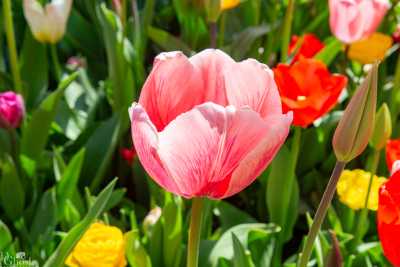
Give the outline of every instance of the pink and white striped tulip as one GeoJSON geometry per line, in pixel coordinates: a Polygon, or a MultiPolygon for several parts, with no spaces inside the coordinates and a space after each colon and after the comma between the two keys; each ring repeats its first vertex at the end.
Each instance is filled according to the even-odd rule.
{"type": "Polygon", "coordinates": [[[390,6],[390,2],[387,0],[329,0],[330,18],[330,27],[333,34],[340,40],[345,43],[351,43],[367,37],[375,32],[385,15],[390,6]]]}
{"type": "Polygon", "coordinates": [[[206,197],[214,199],[226,198],[241,191],[256,179],[272,160],[287,137],[292,120],[292,113],[282,114],[281,102],[272,71],[266,66],[252,59],[246,60],[238,63],[221,51],[208,49],[188,58],[181,52],[162,53],[156,59],[152,70],[141,92],[139,104],[134,103],[129,110],[133,142],[139,158],[144,168],[156,182],[166,190],[187,198],[198,197],[206,197]]]}

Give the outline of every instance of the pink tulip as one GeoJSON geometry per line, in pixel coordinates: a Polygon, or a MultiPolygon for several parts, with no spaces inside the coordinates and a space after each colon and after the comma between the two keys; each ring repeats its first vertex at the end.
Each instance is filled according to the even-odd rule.
{"type": "Polygon", "coordinates": [[[5,128],[17,128],[20,124],[25,113],[24,103],[23,99],[20,95],[15,93],[11,91],[0,93],[0,127],[5,128]]]}
{"type": "Polygon", "coordinates": [[[390,7],[390,4],[388,0],[329,0],[330,18],[330,27],[333,34],[340,40],[345,43],[351,43],[366,37],[375,32],[381,21],[390,7]]]}
{"type": "Polygon", "coordinates": [[[237,63],[222,51],[216,50],[206,50],[189,58],[179,52],[163,53],[156,58],[153,69],[144,85],[138,104],[134,103],[129,111],[132,125],[132,136],[137,154],[143,166],[153,179],[166,190],[185,197],[207,197],[215,199],[226,198],[241,191],[255,180],[271,161],[287,137],[292,119],[292,113],[282,114],[280,98],[273,76],[273,72],[266,66],[252,59],[237,63]]]}

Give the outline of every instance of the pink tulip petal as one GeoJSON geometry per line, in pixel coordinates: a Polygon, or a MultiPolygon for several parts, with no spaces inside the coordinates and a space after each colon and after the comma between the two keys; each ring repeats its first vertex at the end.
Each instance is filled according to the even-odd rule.
{"type": "Polygon", "coordinates": [[[139,102],[147,112],[150,118],[158,130],[162,130],[166,125],[178,115],[191,109],[196,105],[202,103],[204,98],[203,83],[201,76],[200,70],[193,66],[185,55],[181,52],[162,53],[156,57],[153,68],[142,90],[139,102]]]}
{"type": "Polygon", "coordinates": [[[144,168],[149,174],[159,185],[167,190],[176,194],[181,194],[174,181],[170,178],[158,156],[157,152],[159,144],[159,139],[157,130],[146,112],[141,105],[134,103],[129,110],[131,121],[131,131],[135,149],[138,156],[144,168]]]}
{"type": "Polygon", "coordinates": [[[243,159],[238,167],[234,172],[231,179],[229,187],[223,198],[231,196],[239,192],[252,183],[266,168],[275,156],[286,139],[289,132],[293,116],[291,112],[285,115],[279,115],[269,116],[263,123],[268,126],[268,131],[264,136],[264,137],[252,151],[243,159]]]}
{"type": "Polygon", "coordinates": [[[278,90],[274,79],[274,75],[271,69],[267,66],[253,59],[249,59],[242,62],[228,65],[224,71],[226,93],[229,105],[233,105],[237,107],[248,106],[255,111],[259,113],[263,117],[275,114],[282,114],[281,102],[278,90]]]}
{"type": "Polygon", "coordinates": [[[206,49],[190,58],[190,62],[195,66],[200,69],[205,88],[205,101],[211,101],[218,104],[225,106],[228,104],[224,88],[225,88],[224,81],[224,69],[232,65],[236,64],[234,60],[228,55],[220,50],[214,49],[206,49]]]}
{"type": "Polygon", "coordinates": [[[232,175],[239,166],[239,173],[242,174],[250,168],[241,167],[253,165],[257,168],[245,177],[246,181],[237,179],[240,185],[235,185],[230,192],[242,189],[257,177],[255,176],[265,167],[281,145],[287,135],[291,120],[282,115],[278,118],[265,120],[256,112],[247,107],[237,109],[232,106],[224,107],[209,102],[196,107],[192,110],[179,116],[166,127],[163,132],[159,133],[159,145],[158,154],[165,167],[178,186],[184,197],[205,196],[212,198],[224,198],[231,183],[232,175]],[[270,123],[281,122],[275,128],[270,123]],[[259,148],[260,141],[263,141],[264,149],[259,148]],[[252,151],[251,157],[242,162],[252,151]],[[273,128],[273,135],[268,134],[273,128]],[[269,141],[264,141],[267,136],[269,141]]]}

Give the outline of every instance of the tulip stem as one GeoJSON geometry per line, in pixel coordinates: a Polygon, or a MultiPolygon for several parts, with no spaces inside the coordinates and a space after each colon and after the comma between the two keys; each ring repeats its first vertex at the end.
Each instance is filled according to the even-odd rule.
{"type": "Polygon", "coordinates": [[[53,64],[55,77],[57,81],[60,81],[62,74],[62,70],[60,65],[58,56],[57,52],[57,48],[55,44],[51,44],[50,47],[50,51],[51,57],[53,64]]]}
{"type": "Polygon", "coordinates": [[[15,87],[15,92],[23,92],[21,76],[19,72],[18,63],[18,57],[17,53],[16,42],[14,32],[14,27],[12,17],[12,7],[11,0],[3,0],[3,11],[4,23],[8,47],[11,70],[13,78],[13,82],[15,87]]]}
{"type": "Polygon", "coordinates": [[[192,202],[192,206],[190,226],[189,232],[187,262],[187,267],[198,267],[199,250],[201,229],[203,213],[203,199],[199,198],[193,198],[192,202]]]}
{"type": "Polygon", "coordinates": [[[374,150],[371,156],[372,156],[370,171],[370,176],[366,197],[364,207],[359,215],[357,226],[355,230],[354,238],[351,247],[353,251],[360,242],[361,242],[363,237],[365,233],[364,228],[365,230],[366,220],[367,220],[369,211],[368,210],[368,205],[370,194],[371,189],[373,181],[373,178],[376,173],[379,162],[380,156],[380,151],[374,149],[374,150]]]}
{"type": "Polygon", "coordinates": [[[209,25],[210,43],[210,47],[212,48],[216,48],[217,46],[217,38],[218,30],[217,23],[215,22],[210,22],[209,25]]]}
{"type": "Polygon", "coordinates": [[[292,23],[293,17],[294,8],[295,4],[295,0],[288,0],[288,5],[286,11],[285,16],[282,33],[282,37],[281,56],[281,61],[282,63],[286,63],[288,56],[288,50],[291,34],[292,23]]]}
{"type": "Polygon", "coordinates": [[[345,162],[337,161],[334,169],[319,205],[312,224],[306,239],[305,245],[301,254],[300,253],[300,258],[298,266],[301,267],[306,267],[312,252],[313,247],[315,240],[323,222],[328,209],[335,193],[337,184],[340,176],[346,164],[345,162]]]}

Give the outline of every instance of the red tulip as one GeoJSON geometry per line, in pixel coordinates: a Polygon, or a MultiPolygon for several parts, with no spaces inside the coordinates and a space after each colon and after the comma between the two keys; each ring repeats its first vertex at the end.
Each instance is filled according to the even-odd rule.
{"type": "Polygon", "coordinates": [[[130,165],[132,165],[133,161],[136,156],[136,152],[134,148],[129,149],[125,148],[121,148],[120,153],[122,158],[130,165]]]}
{"type": "Polygon", "coordinates": [[[280,64],[274,69],[275,79],[281,96],[284,112],[292,110],[294,114],[293,124],[302,127],[306,127],[331,110],[336,104],[339,96],[347,83],[347,79],[344,75],[331,74],[327,68],[322,62],[312,59],[300,58],[297,62],[292,65],[280,64]]]}
{"type": "Polygon", "coordinates": [[[386,145],[386,160],[389,171],[391,171],[393,164],[396,160],[400,160],[400,139],[392,139],[394,140],[389,140],[386,145]]]}
{"type": "Polygon", "coordinates": [[[377,217],[378,231],[379,236],[385,255],[392,264],[396,267],[400,267],[400,196],[400,172],[398,171],[391,176],[391,178],[380,188],[379,197],[379,201],[377,217]]]}
{"type": "Polygon", "coordinates": [[[377,30],[377,28],[384,17],[387,11],[390,7],[390,2],[387,0],[329,0],[330,20],[330,27],[333,34],[340,40],[346,43],[351,43],[367,37],[377,30]]]}
{"type": "Polygon", "coordinates": [[[313,57],[320,51],[324,48],[324,44],[313,34],[303,34],[302,38],[296,35],[292,36],[291,42],[289,46],[289,54],[291,54],[295,52],[296,48],[297,48],[297,52],[293,59],[292,63],[293,62],[297,61],[299,57],[311,58],[313,57]],[[301,44],[298,44],[299,41],[301,41],[301,44]],[[300,45],[298,48],[296,46],[300,45]]]}
{"type": "Polygon", "coordinates": [[[0,128],[18,128],[25,114],[25,110],[24,101],[21,95],[15,93],[11,91],[0,93],[0,128]]]}
{"type": "Polygon", "coordinates": [[[163,53],[156,58],[153,69],[144,85],[138,104],[133,104],[129,111],[132,124],[132,136],[137,154],[143,166],[153,179],[166,190],[185,197],[207,197],[217,199],[225,198],[242,190],[256,179],[271,161],[287,137],[292,119],[291,113],[283,115],[279,95],[274,81],[272,71],[266,66],[254,60],[247,60],[237,63],[222,51],[216,50],[206,50],[189,58],[179,52],[163,53]]]}

